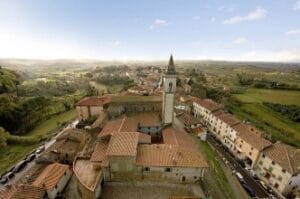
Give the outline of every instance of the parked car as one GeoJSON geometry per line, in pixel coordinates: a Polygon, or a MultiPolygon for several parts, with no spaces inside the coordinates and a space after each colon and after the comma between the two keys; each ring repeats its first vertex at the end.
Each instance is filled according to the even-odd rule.
{"type": "Polygon", "coordinates": [[[6,183],[11,179],[14,177],[14,173],[13,172],[9,172],[3,176],[0,181],[1,184],[5,184],[6,183]]]}
{"type": "Polygon", "coordinates": [[[253,178],[257,180],[258,178],[258,177],[253,169],[246,167],[245,169],[253,178]]]}
{"type": "Polygon", "coordinates": [[[0,182],[2,184],[4,184],[8,182],[8,178],[6,176],[2,176],[4,177],[1,177],[0,182]]]}
{"type": "Polygon", "coordinates": [[[238,179],[242,184],[245,183],[243,176],[242,177],[241,173],[237,172],[235,173],[238,179]]]}
{"type": "Polygon", "coordinates": [[[256,195],[252,188],[248,185],[245,183],[242,184],[242,185],[246,192],[252,197],[256,197],[256,195]]]}
{"type": "Polygon", "coordinates": [[[45,146],[43,145],[41,146],[36,150],[36,154],[40,154],[41,153],[45,150],[45,146]]]}
{"type": "Polygon", "coordinates": [[[273,193],[273,191],[264,181],[260,180],[258,180],[259,184],[269,193],[271,193],[269,194],[273,193]]]}
{"type": "Polygon", "coordinates": [[[36,154],[30,154],[25,160],[27,163],[32,161],[36,156],[36,154]]]}
{"type": "Polygon", "coordinates": [[[26,166],[27,162],[24,160],[23,160],[19,162],[15,167],[12,172],[14,173],[18,173],[20,171],[26,166]]]}

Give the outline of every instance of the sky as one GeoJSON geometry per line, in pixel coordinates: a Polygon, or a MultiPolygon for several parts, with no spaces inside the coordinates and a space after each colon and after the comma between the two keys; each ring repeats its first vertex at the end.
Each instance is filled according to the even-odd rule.
{"type": "Polygon", "coordinates": [[[0,0],[0,58],[55,59],[90,59],[113,60],[166,60],[172,52],[175,59],[221,60],[238,61],[300,61],[300,0],[0,0]]]}

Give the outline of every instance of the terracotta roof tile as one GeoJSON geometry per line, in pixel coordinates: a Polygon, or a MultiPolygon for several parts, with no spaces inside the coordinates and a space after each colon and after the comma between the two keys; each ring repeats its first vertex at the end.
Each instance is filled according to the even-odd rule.
{"type": "Polygon", "coordinates": [[[45,195],[45,191],[44,189],[40,187],[36,187],[31,185],[22,185],[24,184],[20,185],[14,186],[8,189],[7,188],[1,189],[0,187],[0,199],[41,199],[45,195]]]}
{"type": "Polygon", "coordinates": [[[95,162],[101,162],[101,165],[105,167],[106,166],[108,166],[108,158],[106,154],[106,153],[108,146],[108,142],[106,141],[101,141],[97,143],[90,159],[90,161],[95,162]]]}
{"type": "Polygon", "coordinates": [[[135,156],[136,154],[136,150],[138,143],[139,133],[137,132],[124,132],[120,133],[115,133],[111,138],[107,151],[107,155],[112,156],[135,156]]]}
{"type": "Polygon", "coordinates": [[[222,108],[222,105],[219,104],[210,99],[202,99],[198,98],[194,100],[194,102],[207,109],[213,112],[214,111],[216,111],[222,108]]]}
{"type": "Polygon", "coordinates": [[[270,142],[262,137],[262,133],[252,126],[247,124],[241,123],[232,127],[237,133],[240,138],[251,145],[259,151],[260,151],[267,147],[271,145],[271,142],[270,142]]]}
{"type": "Polygon", "coordinates": [[[102,96],[100,97],[87,97],[79,101],[76,105],[77,106],[104,106],[102,105],[106,104],[110,102],[110,97],[108,96],[102,96]]]}
{"type": "Polygon", "coordinates": [[[297,149],[291,146],[278,142],[277,142],[270,147],[265,149],[263,153],[278,164],[284,169],[290,173],[291,174],[293,174],[300,171],[300,149],[297,149]]]}
{"type": "Polygon", "coordinates": [[[181,151],[179,147],[171,145],[161,144],[155,144],[151,145],[139,145],[138,148],[136,163],[137,165],[146,166],[157,166],[180,167],[208,167],[207,163],[206,162],[203,157],[196,153],[185,151],[181,151]]]}
{"type": "Polygon", "coordinates": [[[139,133],[138,142],[140,144],[151,144],[151,136],[143,133],[139,133]]]}
{"type": "Polygon", "coordinates": [[[134,118],[125,117],[121,127],[120,128],[119,132],[136,132],[137,130],[138,123],[137,122],[134,118]]]}
{"type": "Polygon", "coordinates": [[[219,115],[216,117],[231,127],[235,125],[240,123],[240,120],[235,117],[232,115],[228,113],[224,113],[219,115]]]}
{"type": "Polygon", "coordinates": [[[111,135],[115,132],[119,132],[120,129],[123,122],[124,118],[119,119],[113,120],[108,121],[108,122],[104,127],[101,132],[100,131],[99,137],[103,137],[106,136],[111,135]]]}
{"type": "Polygon", "coordinates": [[[51,191],[57,184],[63,176],[66,171],[69,170],[69,166],[67,165],[62,164],[58,163],[54,163],[49,165],[43,170],[43,172],[34,180],[35,181],[31,184],[38,187],[44,187],[48,192],[48,190],[51,191]]]}
{"type": "Polygon", "coordinates": [[[140,112],[142,113],[138,113],[131,116],[129,117],[135,119],[137,123],[138,123],[142,126],[157,126],[161,125],[161,122],[160,117],[158,112],[140,112]]]}

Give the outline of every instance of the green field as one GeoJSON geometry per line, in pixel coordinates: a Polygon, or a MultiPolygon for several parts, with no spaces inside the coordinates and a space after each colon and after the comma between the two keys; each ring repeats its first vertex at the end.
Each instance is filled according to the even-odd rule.
{"type": "Polygon", "coordinates": [[[269,102],[283,104],[289,104],[300,105],[300,91],[279,90],[267,89],[256,89],[252,88],[247,90],[244,94],[235,94],[234,96],[239,100],[245,103],[255,103],[269,102]]]}
{"type": "MultiPolygon", "coordinates": [[[[38,144],[24,145],[17,144],[15,145],[9,145],[6,147],[2,149],[0,149],[0,174],[4,172],[8,169],[13,165],[23,158],[37,147],[40,143],[36,143],[38,144]]],[[[58,122],[63,123],[71,120],[75,118],[76,116],[76,111],[72,110],[67,112],[54,116],[48,120],[42,123],[33,130],[26,135],[29,136],[36,136],[49,137],[53,132],[54,131],[59,128],[58,123],[58,122]]]]}
{"type": "Polygon", "coordinates": [[[211,148],[207,142],[205,142],[201,141],[194,136],[194,139],[198,142],[200,150],[204,155],[209,165],[209,169],[206,171],[208,172],[205,178],[205,186],[209,189],[210,189],[212,193],[211,194],[216,198],[231,198],[229,199],[235,198],[235,195],[232,189],[229,184],[224,172],[221,166],[220,162],[218,158],[218,154],[211,148]]]}
{"type": "Polygon", "coordinates": [[[291,104],[300,105],[300,92],[298,91],[277,90],[257,89],[249,89],[243,94],[234,94],[233,99],[237,100],[239,105],[233,103],[229,105],[229,109],[242,120],[248,120],[254,125],[268,134],[272,136],[272,140],[280,140],[286,143],[291,144],[295,146],[300,148],[300,124],[292,121],[267,107],[262,104],[262,102],[269,102],[283,104],[291,104]]]}

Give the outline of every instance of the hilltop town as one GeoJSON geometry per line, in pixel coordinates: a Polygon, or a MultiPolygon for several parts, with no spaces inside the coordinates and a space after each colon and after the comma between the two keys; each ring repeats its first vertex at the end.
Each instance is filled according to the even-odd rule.
{"type": "MultiPolygon", "coordinates": [[[[300,152],[298,147],[269,137],[267,133],[256,127],[248,121],[242,121],[233,113],[229,113],[222,104],[208,98],[193,95],[200,81],[204,78],[203,74],[196,76],[192,74],[188,76],[177,72],[176,64],[171,54],[168,64],[164,64],[162,68],[157,66],[134,69],[124,66],[120,68],[98,68],[85,75],[92,78],[90,92],[93,96],[85,97],[75,104],[77,116],[75,123],[71,123],[56,136],[54,140],[41,146],[33,155],[29,156],[0,178],[6,180],[0,187],[0,198],[79,198],[202,198],[209,197],[218,198],[219,194],[214,188],[225,194],[223,198],[242,198],[246,197],[271,198],[286,198],[300,197],[300,152]],[[99,83],[114,85],[110,87],[99,86],[99,83]],[[227,190],[228,183],[232,190],[227,190]],[[119,85],[125,87],[120,90],[119,85]],[[11,176],[16,174],[15,179],[11,176]]],[[[213,79],[205,78],[208,82],[217,88],[221,85],[213,79]]],[[[224,86],[223,90],[228,89],[224,86]]]]}

